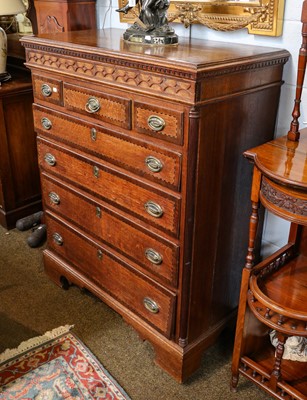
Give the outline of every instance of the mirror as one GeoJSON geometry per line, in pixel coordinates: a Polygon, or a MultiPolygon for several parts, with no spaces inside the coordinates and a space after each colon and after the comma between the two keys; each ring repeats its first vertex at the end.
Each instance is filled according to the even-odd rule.
{"type": "MultiPolygon", "coordinates": [[[[218,31],[232,31],[245,28],[252,34],[271,36],[280,36],[282,32],[284,8],[285,0],[198,0],[200,1],[187,0],[183,1],[171,0],[170,6],[168,12],[168,22],[174,22],[181,23],[186,27],[196,23],[218,31]]],[[[138,5],[128,11],[127,14],[120,13],[120,22],[133,23],[139,14],[138,5]]],[[[119,8],[123,7],[127,4],[128,0],[118,0],[119,8]]]]}

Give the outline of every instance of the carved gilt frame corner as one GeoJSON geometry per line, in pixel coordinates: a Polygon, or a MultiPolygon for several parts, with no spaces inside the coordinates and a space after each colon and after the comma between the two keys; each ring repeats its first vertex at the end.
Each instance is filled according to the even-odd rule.
{"type": "MultiPolygon", "coordinates": [[[[214,30],[221,31],[232,31],[244,28],[248,29],[248,33],[253,34],[269,36],[279,36],[282,34],[285,0],[200,0],[196,1],[190,0],[171,0],[170,6],[168,12],[168,21],[173,22],[182,23],[186,28],[193,24],[202,24],[214,30]]],[[[124,23],[133,23],[138,15],[139,11],[136,6],[126,14],[120,13],[120,21],[124,23]]],[[[128,0],[118,0],[119,8],[124,7],[128,0]]]]}

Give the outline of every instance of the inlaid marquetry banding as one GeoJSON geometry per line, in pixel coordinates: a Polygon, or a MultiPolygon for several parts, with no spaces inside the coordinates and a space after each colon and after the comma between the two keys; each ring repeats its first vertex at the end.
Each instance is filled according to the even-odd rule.
{"type": "MultiPolygon", "coordinates": [[[[157,135],[161,135],[168,136],[173,138],[177,138],[178,134],[178,127],[177,118],[170,115],[163,114],[169,121],[170,119],[170,123],[166,125],[170,125],[172,129],[163,129],[156,131],[155,132],[152,128],[151,131],[157,135]]],[[[146,118],[144,117],[148,111],[147,109],[143,109],[137,106],[136,111],[136,123],[137,127],[144,130],[148,130],[150,129],[147,122],[146,118]]]]}
{"type": "Polygon", "coordinates": [[[61,86],[61,82],[59,81],[54,80],[50,80],[44,77],[42,77],[38,75],[33,74],[33,79],[34,97],[53,103],[58,104],[62,101],[61,86]],[[42,89],[47,87],[48,86],[49,87],[51,91],[49,95],[47,97],[44,93],[42,89]]]}
{"type": "Polygon", "coordinates": [[[262,179],[261,193],[264,198],[270,203],[281,209],[293,214],[300,216],[307,217],[307,200],[296,197],[293,197],[270,185],[270,183],[266,179],[262,179]]]}
{"type": "MultiPolygon", "coordinates": [[[[91,57],[90,61],[83,60],[80,56],[87,56],[87,54],[79,54],[78,60],[52,55],[54,49],[50,48],[50,52],[45,54],[40,52],[28,51],[27,58],[28,65],[37,65],[58,71],[71,73],[72,71],[75,76],[79,76],[87,79],[91,78],[103,82],[114,83],[137,88],[154,92],[168,96],[175,96],[180,99],[192,101],[194,97],[195,84],[186,80],[185,74],[173,74],[173,70],[160,67],[159,69],[152,66],[147,66],[146,71],[139,64],[132,66],[137,63],[133,63],[102,57],[97,59],[91,57]],[[138,68],[138,70],[132,69],[130,68],[138,68]]],[[[65,53],[73,57],[77,57],[77,54],[72,55],[70,51],[65,51],[65,53]]]]}
{"type": "MultiPolygon", "coordinates": [[[[125,124],[127,118],[126,115],[126,105],[116,101],[109,99],[100,97],[95,100],[100,104],[96,112],[97,114],[101,114],[111,121],[118,121],[125,124]]],[[[80,104],[81,99],[84,99],[84,104],[89,98],[88,94],[81,91],[73,90],[74,89],[69,89],[65,87],[64,94],[64,101],[66,106],[78,109],[85,109],[80,104]]]]}
{"type": "MultiPolygon", "coordinates": [[[[53,59],[52,63],[58,63],[60,66],[65,60],[72,71],[74,62],[63,57],[62,61],[56,56],[65,54],[70,57],[79,59],[78,65],[82,66],[82,61],[83,59],[95,62],[95,66],[97,62],[107,64],[109,68],[114,65],[122,66],[133,69],[149,72],[150,77],[152,72],[168,76],[172,76],[184,79],[195,79],[196,75],[194,72],[190,72],[158,65],[148,65],[143,62],[139,62],[97,54],[89,53],[86,52],[82,53],[67,49],[52,47],[35,43],[24,43],[24,45],[27,50],[27,62],[41,65],[45,62],[49,62],[49,57],[53,59]]],[[[228,74],[236,72],[252,70],[269,67],[276,65],[282,65],[286,63],[288,59],[288,57],[281,56],[271,60],[265,60],[257,62],[249,62],[251,61],[242,62],[236,65],[229,65],[226,67],[222,66],[220,69],[210,70],[210,68],[200,72],[196,76],[200,79],[206,77],[216,76],[224,74],[228,74]]],[[[73,68],[78,69],[77,64],[73,68]]],[[[85,65],[90,65],[87,61],[85,65]]]]}

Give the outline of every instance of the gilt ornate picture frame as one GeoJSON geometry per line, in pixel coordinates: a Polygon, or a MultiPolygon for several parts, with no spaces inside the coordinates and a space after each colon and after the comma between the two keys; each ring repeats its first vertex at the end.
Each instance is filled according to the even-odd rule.
{"type": "MultiPolygon", "coordinates": [[[[197,0],[199,1],[187,0],[183,1],[171,0],[170,6],[168,12],[168,21],[173,22],[182,23],[186,28],[193,24],[198,23],[218,31],[232,31],[245,28],[252,34],[271,36],[280,36],[282,33],[284,10],[285,0],[197,0]]],[[[120,22],[133,23],[139,13],[140,1],[138,1],[136,6],[127,12],[127,14],[120,13],[120,22]]],[[[123,7],[127,4],[128,0],[118,0],[119,4],[119,8],[123,7]]]]}

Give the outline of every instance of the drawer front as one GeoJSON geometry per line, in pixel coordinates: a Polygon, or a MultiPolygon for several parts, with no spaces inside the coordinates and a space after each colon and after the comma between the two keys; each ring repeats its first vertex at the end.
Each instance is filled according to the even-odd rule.
{"type": "Polygon", "coordinates": [[[142,103],[136,102],[134,104],[134,129],[139,132],[174,143],[181,144],[183,143],[183,130],[184,114],[185,113],[173,110],[142,103]]]}
{"type": "Polygon", "coordinates": [[[85,88],[64,83],[63,95],[64,99],[64,105],[68,110],[72,110],[76,112],[90,116],[96,119],[110,123],[127,129],[131,129],[131,100],[105,93],[91,90],[85,88]]]}
{"type": "Polygon", "coordinates": [[[46,77],[33,74],[32,80],[33,84],[34,98],[52,103],[58,105],[62,105],[63,101],[62,90],[62,81],[54,79],[51,79],[46,77]]]}
{"type": "Polygon", "coordinates": [[[34,105],[34,122],[36,131],[43,135],[52,136],[59,140],[66,142],[70,144],[79,146],[93,154],[122,167],[126,168],[140,175],[160,183],[178,190],[180,186],[181,166],[181,154],[149,144],[142,141],[133,139],[123,135],[114,133],[102,128],[98,125],[88,124],[76,118],[72,118],[64,114],[52,111],[45,108],[34,105]]]}
{"type": "Polygon", "coordinates": [[[70,263],[72,263],[79,272],[92,282],[96,284],[118,301],[134,312],[169,338],[172,330],[172,325],[176,296],[169,291],[151,281],[146,279],[135,270],[122,262],[115,256],[107,251],[96,242],[79,233],[72,225],[65,225],[47,215],[46,220],[48,228],[48,247],[58,254],[70,263]]]}
{"type": "Polygon", "coordinates": [[[140,266],[143,272],[150,272],[152,276],[171,285],[176,286],[177,282],[178,259],[179,247],[170,241],[164,240],[135,226],[127,219],[113,212],[102,204],[82,194],[69,185],[58,182],[42,173],[42,192],[46,211],[50,210],[73,222],[91,235],[95,235],[99,241],[100,240],[112,247],[117,251],[129,258],[140,266]]]}
{"type": "Polygon", "coordinates": [[[41,168],[75,183],[80,186],[99,196],[104,200],[119,207],[125,211],[151,223],[175,235],[178,235],[179,215],[179,198],[159,190],[155,189],[144,183],[130,178],[129,177],[98,162],[91,160],[84,156],[78,155],[72,152],[67,149],[63,151],[59,146],[38,139],[38,145],[39,163],[41,168]]]}

